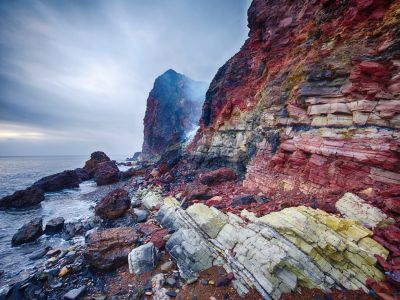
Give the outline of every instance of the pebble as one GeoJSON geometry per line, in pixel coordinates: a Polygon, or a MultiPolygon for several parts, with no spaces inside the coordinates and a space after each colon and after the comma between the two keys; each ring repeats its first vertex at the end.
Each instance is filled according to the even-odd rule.
{"type": "Polygon", "coordinates": [[[172,287],[175,286],[176,282],[176,280],[174,278],[170,277],[166,279],[166,283],[167,285],[172,287]]]}
{"type": "Polygon", "coordinates": [[[166,295],[172,297],[176,297],[177,295],[178,294],[174,291],[168,291],[167,290],[166,295]]]}
{"type": "Polygon", "coordinates": [[[147,296],[151,296],[153,293],[149,291],[146,291],[145,294],[147,296]]]}
{"type": "Polygon", "coordinates": [[[171,271],[172,267],[173,269],[174,263],[172,261],[168,261],[164,263],[163,263],[160,268],[162,272],[167,272],[171,271]]]}
{"type": "Polygon", "coordinates": [[[210,280],[207,282],[211,285],[214,285],[215,283],[215,281],[214,280],[210,280]]]}
{"type": "Polygon", "coordinates": [[[199,282],[203,285],[208,285],[208,280],[204,279],[203,279],[199,282]]]}
{"type": "Polygon", "coordinates": [[[212,297],[211,295],[210,300],[216,300],[218,299],[213,296],[212,297]]]}
{"type": "Polygon", "coordinates": [[[64,295],[64,299],[67,300],[75,300],[77,299],[85,292],[86,288],[85,286],[81,286],[81,287],[74,289],[71,290],[64,295]]]}

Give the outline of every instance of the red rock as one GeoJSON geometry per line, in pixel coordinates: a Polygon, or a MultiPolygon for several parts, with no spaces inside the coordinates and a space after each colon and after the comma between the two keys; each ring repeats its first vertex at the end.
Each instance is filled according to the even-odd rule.
{"type": "Polygon", "coordinates": [[[104,219],[108,219],[110,220],[118,218],[125,214],[129,210],[131,202],[127,191],[121,188],[112,191],[105,196],[95,207],[95,211],[97,215],[104,219]]]}
{"type": "Polygon", "coordinates": [[[166,242],[164,238],[168,233],[168,230],[166,229],[160,229],[152,233],[148,239],[146,239],[146,242],[152,242],[156,248],[160,249],[158,250],[163,250],[165,246],[166,242]]]}
{"type": "Polygon", "coordinates": [[[219,184],[226,181],[232,181],[237,179],[237,175],[235,171],[229,168],[219,168],[221,169],[214,170],[200,175],[200,181],[201,183],[209,186],[219,184]]]}
{"type": "Polygon", "coordinates": [[[98,231],[91,234],[87,241],[87,247],[83,254],[85,259],[89,265],[96,269],[104,271],[111,270],[128,263],[127,257],[129,253],[135,246],[135,244],[139,236],[133,228],[127,227],[119,227],[117,228],[107,229],[103,231],[98,231]]]}
{"type": "Polygon", "coordinates": [[[114,183],[118,181],[119,179],[119,170],[115,163],[116,162],[108,161],[106,162],[98,163],[94,171],[94,180],[96,181],[97,185],[104,185],[114,183]]]}
{"type": "Polygon", "coordinates": [[[385,200],[385,205],[392,211],[398,214],[400,214],[400,199],[398,198],[390,198],[385,200]]]}
{"type": "Polygon", "coordinates": [[[91,158],[88,161],[87,160],[83,169],[90,173],[92,177],[93,177],[96,166],[101,163],[104,162],[110,161],[110,159],[105,153],[100,151],[96,151],[91,154],[91,158]]]}
{"type": "Polygon", "coordinates": [[[42,189],[31,187],[24,190],[17,191],[11,195],[3,197],[0,201],[0,208],[18,208],[27,207],[39,204],[40,202],[44,200],[44,193],[42,189]]]}
{"type": "Polygon", "coordinates": [[[139,225],[138,223],[138,228],[139,232],[140,232],[146,236],[150,235],[155,232],[161,229],[160,227],[154,224],[144,223],[140,223],[139,225]]]}

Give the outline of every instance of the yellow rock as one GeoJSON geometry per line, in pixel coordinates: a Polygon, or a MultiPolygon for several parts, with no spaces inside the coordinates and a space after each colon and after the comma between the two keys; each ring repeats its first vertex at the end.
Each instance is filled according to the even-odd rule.
{"type": "Polygon", "coordinates": [[[345,193],[342,198],[337,201],[335,205],[338,210],[344,217],[357,221],[362,224],[372,227],[381,227],[393,223],[393,219],[390,218],[383,212],[380,209],[369,204],[362,199],[356,195],[351,193],[345,193]]]}
{"type": "Polygon", "coordinates": [[[213,207],[209,207],[203,204],[199,203],[200,204],[195,204],[189,207],[186,211],[194,220],[211,238],[215,238],[224,225],[227,223],[227,216],[215,208],[213,207]]]}
{"type": "Polygon", "coordinates": [[[180,206],[180,204],[176,198],[174,197],[169,196],[169,197],[164,198],[164,204],[165,204],[169,206],[180,206]]]}
{"type": "Polygon", "coordinates": [[[354,220],[340,218],[329,214],[321,210],[302,206],[287,208],[278,212],[271,213],[260,218],[258,220],[272,227],[293,243],[301,250],[312,258],[317,265],[325,272],[329,273],[338,281],[343,283],[346,288],[350,289],[365,288],[363,284],[369,278],[380,280],[384,278],[382,272],[375,267],[376,261],[374,254],[377,254],[387,258],[388,251],[370,237],[373,233],[367,228],[359,224],[354,220]]]}

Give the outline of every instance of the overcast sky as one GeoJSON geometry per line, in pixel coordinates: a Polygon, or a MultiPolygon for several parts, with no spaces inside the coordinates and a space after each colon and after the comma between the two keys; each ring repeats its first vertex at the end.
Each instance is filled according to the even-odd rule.
{"type": "Polygon", "coordinates": [[[21,0],[0,0],[0,155],[25,155],[88,154],[95,150],[103,150],[110,154],[130,154],[141,149],[143,134],[143,121],[146,99],[156,77],[171,68],[196,80],[210,82],[219,67],[240,49],[248,34],[246,15],[250,0],[128,0],[124,1],[74,0],[41,1],[21,0]]]}

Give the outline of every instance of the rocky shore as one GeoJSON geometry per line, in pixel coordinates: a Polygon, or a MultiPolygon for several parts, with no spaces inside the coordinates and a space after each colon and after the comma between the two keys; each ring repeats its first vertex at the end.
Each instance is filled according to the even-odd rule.
{"type": "MultiPolygon", "coordinates": [[[[200,127],[193,141],[184,140],[193,123],[184,123],[199,111],[184,110],[184,118],[168,118],[169,106],[157,105],[164,98],[163,91],[177,90],[165,77],[183,80],[176,72],[169,71],[160,78],[149,97],[145,121],[144,153],[135,155],[134,167],[124,172],[102,152],[94,152],[83,168],[66,171],[43,178],[28,188],[0,200],[1,209],[29,207],[42,203],[46,192],[76,187],[80,182],[91,179],[104,188],[102,194],[90,194],[96,203],[92,217],[81,222],[66,223],[60,218],[44,223],[39,217],[26,224],[14,235],[13,246],[32,242],[44,233],[58,236],[69,242],[68,247],[39,249],[31,259],[42,259],[26,280],[5,286],[0,292],[0,299],[211,299],[373,299],[400,300],[400,108],[400,1],[301,1],[253,0],[248,12],[249,37],[239,52],[220,68],[208,89],[200,120],[200,127]],[[162,127],[168,140],[162,140],[162,127]]],[[[180,104],[181,90],[173,100],[180,104]]]]}

